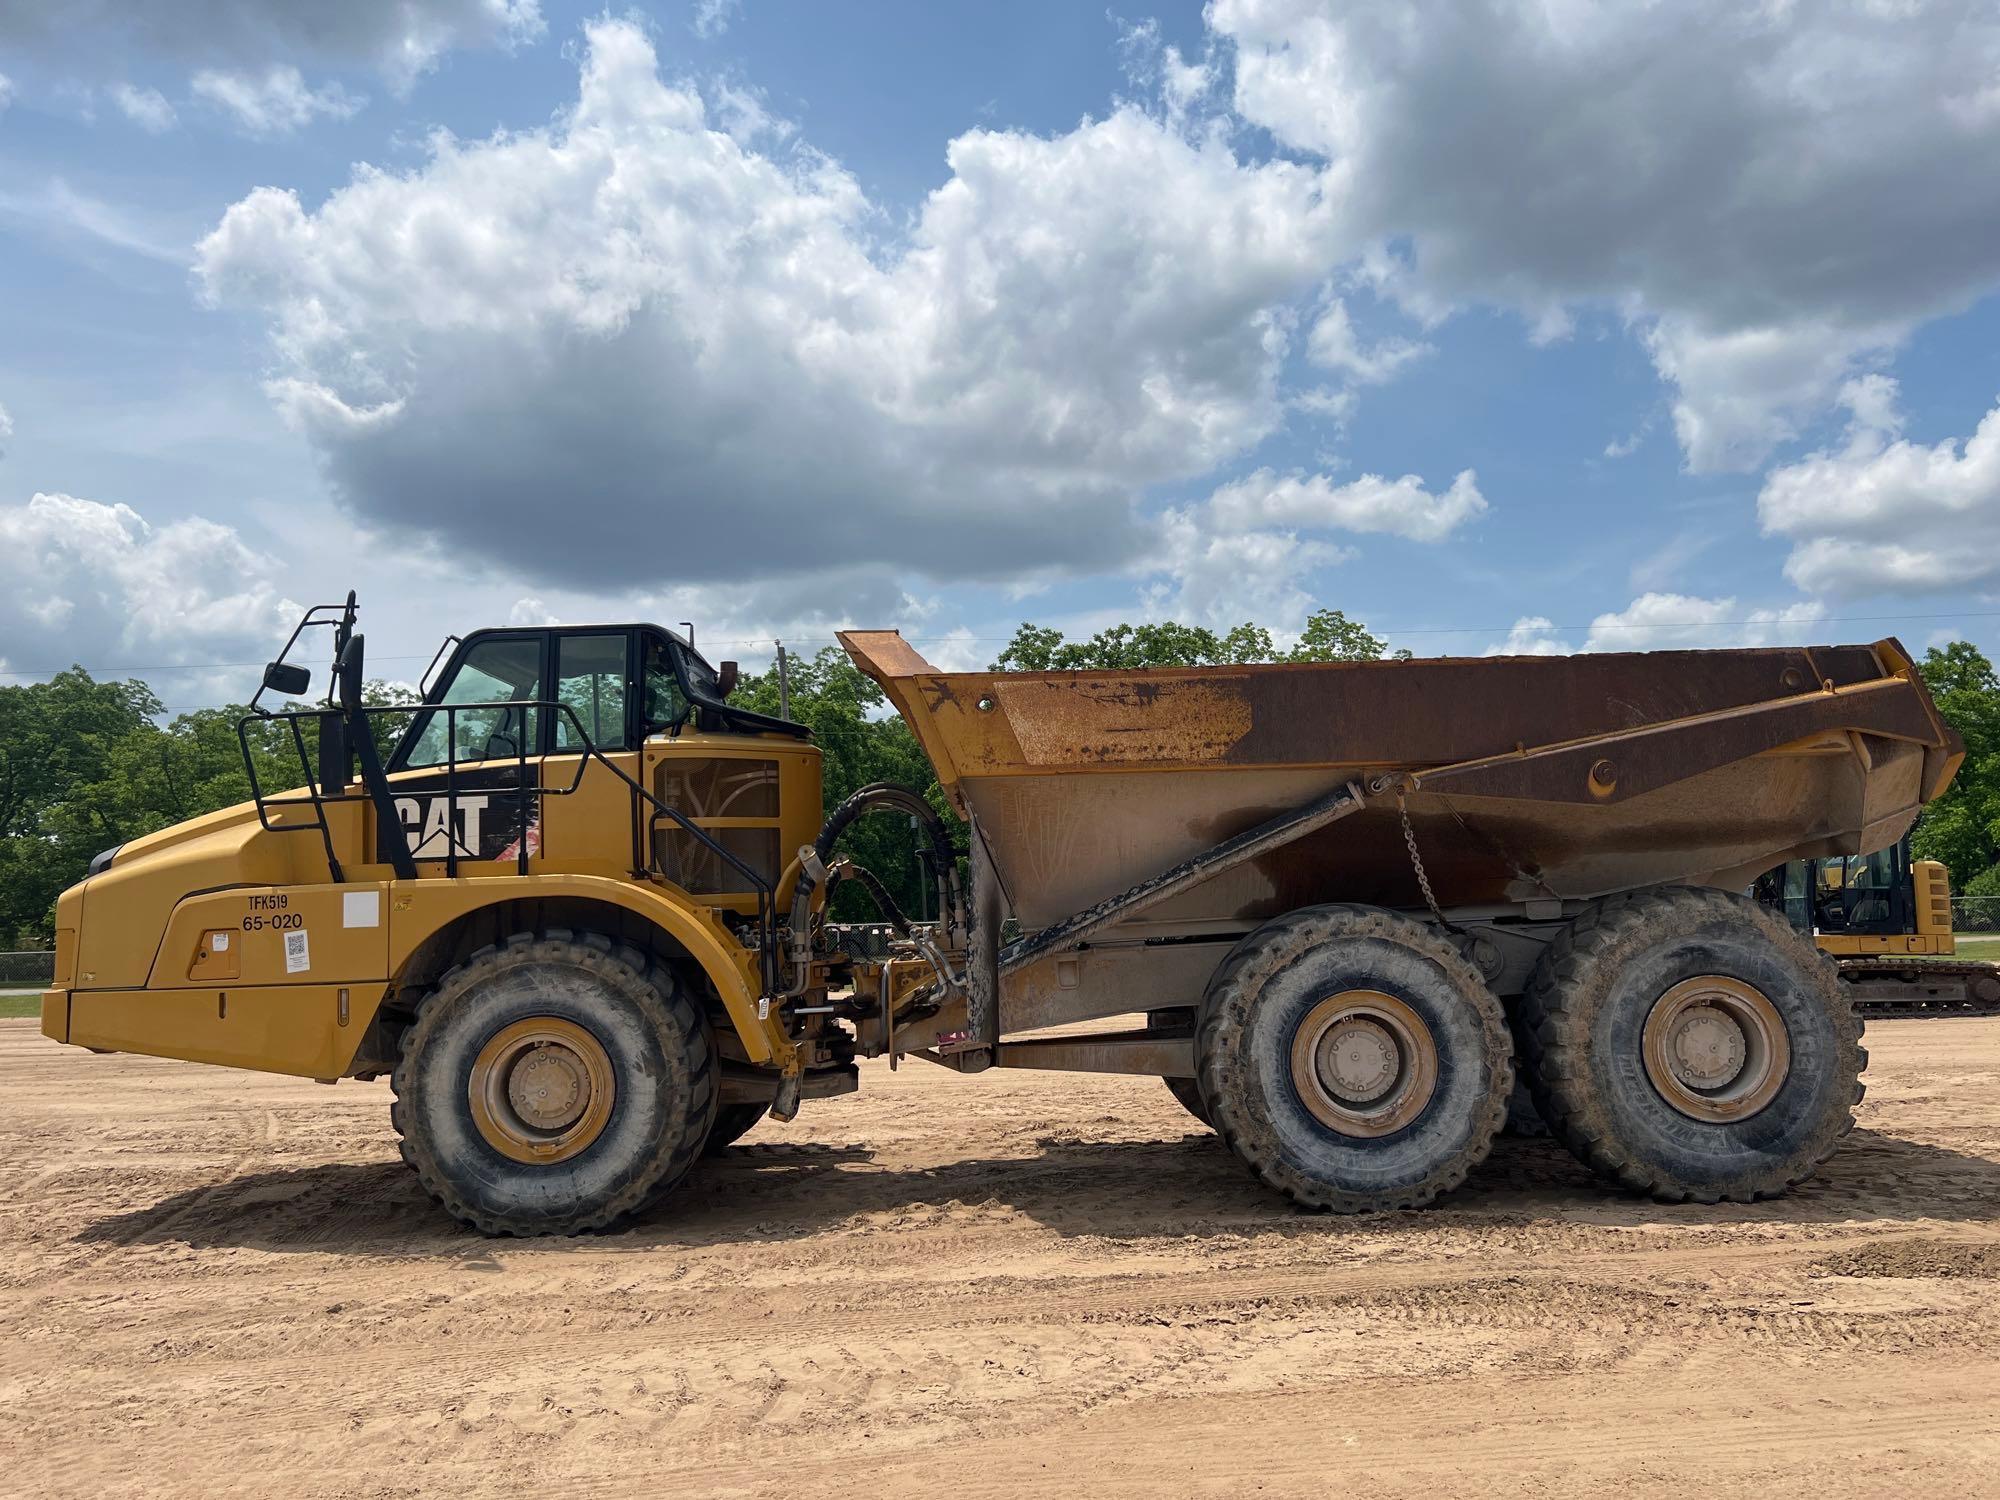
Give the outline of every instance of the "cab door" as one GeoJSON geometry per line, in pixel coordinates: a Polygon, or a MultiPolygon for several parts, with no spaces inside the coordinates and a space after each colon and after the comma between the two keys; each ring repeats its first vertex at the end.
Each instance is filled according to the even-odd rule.
{"type": "Polygon", "coordinates": [[[541,805],[532,789],[541,783],[548,715],[538,704],[546,698],[550,648],[544,630],[481,633],[467,640],[427,707],[419,709],[387,768],[395,813],[420,874],[457,873],[465,862],[510,862],[515,868],[539,850],[541,805]]]}
{"type": "Polygon", "coordinates": [[[636,781],[642,732],[639,696],[631,689],[637,674],[637,631],[627,628],[551,632],[552,708],[549,717],[549,753],[543,772],[544,798],[542,852],[547,860],[565,870],[623,876],[643,866],[641,826],[631,786],[604,762],[636,781]],[[590,747],[603,754],[603,762],[590,757],[590,747]]]}

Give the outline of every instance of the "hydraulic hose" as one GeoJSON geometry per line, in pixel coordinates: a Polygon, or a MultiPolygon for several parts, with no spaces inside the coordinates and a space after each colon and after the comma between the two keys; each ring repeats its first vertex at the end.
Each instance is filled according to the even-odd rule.
{"type": "Polygon", "coordinates": [[[869,895],[885,920],[906,940],[912,936],[910,922],[882,882],[870,870],[850,862],[841,867],[841,874],[859,883],[869,895]]]}
{"type": "Polygon", "coordinates": [[[815,843],[816,852],[823,863],[830,861],[836,844],[849,826],[862,814],[877,807],[899,809],[921,821],[926,829],[933,852],[942,859],[954,853],[949,832],[942,819],[918,791],[906,785],[882,782],[864,786],[841,803],[827,819],[815,843]]]}

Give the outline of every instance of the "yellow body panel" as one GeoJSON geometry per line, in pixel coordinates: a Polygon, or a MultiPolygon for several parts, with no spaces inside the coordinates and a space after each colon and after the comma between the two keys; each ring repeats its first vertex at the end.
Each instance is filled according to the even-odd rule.
{"type": "Polygon", "coordinates": [[[1951,935],[1891,934],[1884,935],[1820,934],[1815,940],[1822,950],[1836,957],[1909,955],[1916,956],[1945,956],[1955,952],[1955,940],[1951,935]]]}
{"type": "MultiPolygon", "coordinates": [[[[722,922],[724,912],[754,913],[755,895],[725,888],[696,894],[634,869],[650,860],[642,817],[636,861],[630,788],[602,764],[556,754],[539,763],[542,786],[576,790],[542,798],[538,839],[524,876],[513,859],[461,859],[452,877],[441,860],[419,860],[417,880],[396,880],[376,846],[373,806],[362,802],[330,805],[327,818],[344,879],[333,883],[319,831],[266,829],[247,803],[126,843],[106,870],[73,887],[58,900],[57,986],[43,997],[43,1031],[81,1045],[322,1077],[354,1072],[367,1029],[413,953],[447,926],[495,903],[570,898],[604,902],[649,923],[687,951],[711,981],[751,1062],[791,1070],[799,1064],[779,1018],[756,1015],[762,984],[756,957],[722,922]]],[[[775,849],[774,879],[798,845],[812,841],[821,820],[820,751],[790,737],[688,733],[612,756],[622,769],[654,788],[683,763],[770,762],[777,804],[749,817],[726,807],[689,810],[693,821],[709,831],[740,830],[775,849]]],[[[279,825],[310,822],[309,808],[272,808],[279,825]]],[[[438,776],[435,769],[391,777],[392,795],[400,784],[438,776]]]]}
{"type": "MultiPolygon", "coordinates": [[[[319,1078],[335,1078],[345,1073],[387,986],[379,981],[367,987],[319,984],[166,991],[150,990],[72,993],[68,998],[67,1040],[75,1044],[319,1078]]],[[[50,1029],[46,999],[43,1030],[50,1029]]]]}
{"type": "Polygon", "coordinates": [[[169,922],[148,984],[155,989],[204,983],[208,974],[254,985],[307,984],[328,979],[343,983],[387,980],[388,908],[385,883],[232,888],[188,897],[179,904],[169,922]]]}

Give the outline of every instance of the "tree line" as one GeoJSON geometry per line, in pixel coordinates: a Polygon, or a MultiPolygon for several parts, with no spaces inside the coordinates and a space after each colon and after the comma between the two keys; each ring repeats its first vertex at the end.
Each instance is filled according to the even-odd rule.
{"type": "MultiPolygon", "coordinates": [[[[75,666],[45,682],[0,686],[0,947],[44,947],[52,940],[53,902],[62,889],[81,877],[95,852],[189,818],[249,800],[252,791],[237,733],[248,707],[233,705],[166,716],[158,697],[141,681],[100,681],[75,666]]],[[[1948,866],[1955,892],[2000,898],[2000,680],[1987,656],[1966,642],[1929,650],[1920,668],[1944,716],[1967,741],[1967,757],[1952,788],[1926,811],[1915,832],[1916,852],[1948,866]]],[[[1225,632],[1174,622],[1116,626],[1074,641],[1053,628],[1024,623],[992,663],[995,670],[1100,670],[1291,661],[1375,660],[1387,655],[1383,641],[1336,609],[1315,612],[1289,650],[1280,650],[1268,630],[1247,623],[1225,632]]],[[[790,715],[813,728],[822,753],[827,811],[863,785],[886,779],[919,786],[942,812],[947,806],[922,749],[878,689],[837,647],[789,664],[790,715]]],[[[880,876],[911,915],[921,914],[925,893],[909,820],[882,813],[854,825],[842,848],[880,876]]],[[[281,725],[252,723],[247,738],[260,783],[269,791],[301,785],[298,753],[281,725]]],[[[743,678],[731,700],[768,714],[779,711],[776,669],[743,678]]],[[[861,891],[843,888],[835,916],[862,921],[874,915],[861,891]]],[[[395,684],[370,683],[366,698],[376,704],[409,703],[413,695],[395,684]]],[[[376,716],[378,735],[400,733],[399,715],[376,716]]]]}

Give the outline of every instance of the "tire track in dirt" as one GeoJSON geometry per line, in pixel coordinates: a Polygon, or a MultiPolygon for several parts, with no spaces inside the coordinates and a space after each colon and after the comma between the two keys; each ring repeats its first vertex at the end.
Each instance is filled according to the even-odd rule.
{"type": "Polygon", "coordinates": [[[1602,1191],[1554,1148],[1509,1142],[1440,1210],[1349,1220],[1301,1217],[1270,1198],[1150,1080],[966,1079],[930,1070],[867,1070],[863,1094],[817,1107],[706,1168],[682,1200],[626,1235],[546,1244],[483,1241],[442,1223],[393,1160],[383,1094],[132,1058],[87,1058],[0,1024],[0,1083],[17,1107],[0,1119],[0,1336],[18,1356],[0,1367],[0,1440],[17,1460],[0,1487],[47,1493],[611,1494],[646,1484],[699,1493],[919,1495],[1327,1493],[1674,1493],[1812,1489],[1820,1500],[1897,1488],[1974,1493],[1990,1479],[2000,1421],[2000,1098],[2000,1021],[1871,1026],[1875,1061],[1864,1125],[1818,1183],[1778,1203],[1719,1209],[1665,1208],[1602,1191]]]}

